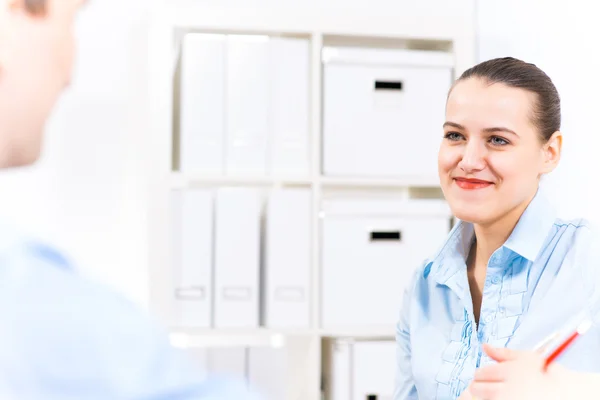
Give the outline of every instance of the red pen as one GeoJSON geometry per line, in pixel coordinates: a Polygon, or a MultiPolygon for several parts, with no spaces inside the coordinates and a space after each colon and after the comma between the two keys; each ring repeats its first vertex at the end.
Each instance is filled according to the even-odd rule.
{"type": "Polygon", "coordinates": [[[544,365],[544,370],[546,370],[551,363],[558,357],[579,337],[584,334],[590,329],[592,325],[592,321],[590,319],[586,319],[577,325],[575,330],[570,334],[558,345],[556,349],[549,354],[546,359],[544,365]]]}

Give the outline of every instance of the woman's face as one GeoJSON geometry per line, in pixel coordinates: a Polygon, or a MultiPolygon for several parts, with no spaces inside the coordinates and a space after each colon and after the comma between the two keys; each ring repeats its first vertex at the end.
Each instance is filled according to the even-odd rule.
{"type": "Polygon", "coordinates": [[[464,221],[480,224],[491,224],[519,207],[525,207],[537,191],[540,176],[552,170],[559,161],[562,138],[558,132],[546,143],[542,143],[537,129],[531,122],[532,108],[536,100],[535,94],[502,84],[490,84],[480,78],[470,78],[456,84],[449,96],[446,109],[446,121],[444,125],[444,137],[438,154],[438,167],[441,186],[445,196],[455,216],[464,221]]]}

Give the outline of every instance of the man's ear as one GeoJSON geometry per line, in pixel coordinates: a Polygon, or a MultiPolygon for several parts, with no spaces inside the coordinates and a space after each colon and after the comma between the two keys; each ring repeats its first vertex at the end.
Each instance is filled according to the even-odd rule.
{"type": "Polygon", "coordinates": [[[10,10],[20,12],[26,12],[32,15],[41,15],[45,14],[47,8],[47,4],[48,0],[1,0],[6,3],[7,9],[10,10]]]}
{"type": "Polygon", "coordinates": [[[546,174],[554,170],[557,166],[561,158],[562,146],[563,137],[561,131],[556,131],[551,137],[543,146],[542,150],[544,159],[543,164],[542,174],[546,174]]]}
{"type": "Polygon", "coordinates": [[[45,14],[48,0],[22,0],[25,4],[25,8],[31,13],[37,15],[41,15],[45,14]]]}

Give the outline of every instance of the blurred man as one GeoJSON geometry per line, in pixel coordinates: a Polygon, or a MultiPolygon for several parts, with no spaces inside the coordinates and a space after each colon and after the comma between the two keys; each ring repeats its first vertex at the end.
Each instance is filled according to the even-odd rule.
{"type": "MultiPolygon", "coordinates": [[[[0,223],[0,384],[2,398],[10,397],[21,400],[37,399],[168,400],[242,400],[251,398],[242,383],[199,381],[200,375],[180,353],[171,348],[166,337],[142,312],[116,294],[79,276],[71,265],[54,249],[29,237],[10,226],[0,223]]],[[[70,80],[74,53],[74,19],[84,0],[0,0],[0,168],[27,166],[35,162],[40,155],[44,126],[57,99],[70,80]]]]}

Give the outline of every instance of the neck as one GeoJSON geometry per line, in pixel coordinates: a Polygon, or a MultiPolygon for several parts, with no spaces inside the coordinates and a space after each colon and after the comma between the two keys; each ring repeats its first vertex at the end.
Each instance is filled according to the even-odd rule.
{"type": "Polygon", "coordinates": [[[476,257],[476,265],[487,265],[488,261],[494,252],[504,244],[511,234],[523,213],[535,195],[535,193],[528,201],[516,207],[501,218],[488,224],[474,224],[474,229],[476,241],[476,247],[475,251],[476,257]]]}

